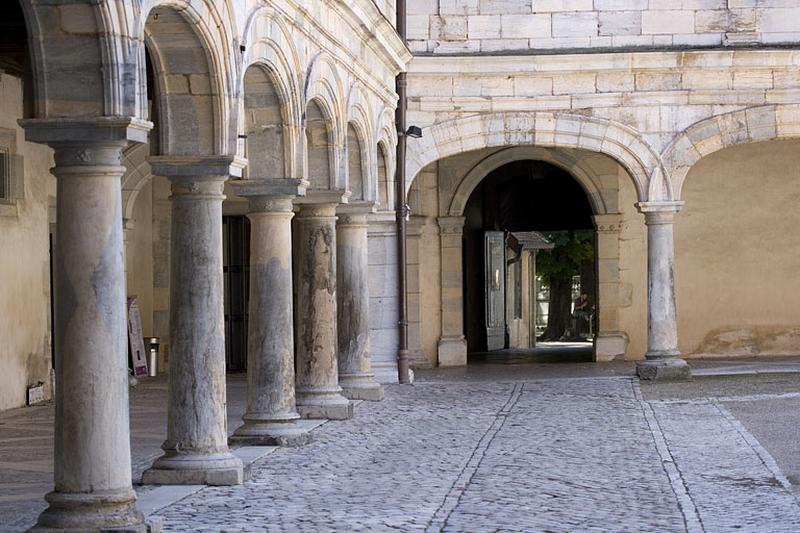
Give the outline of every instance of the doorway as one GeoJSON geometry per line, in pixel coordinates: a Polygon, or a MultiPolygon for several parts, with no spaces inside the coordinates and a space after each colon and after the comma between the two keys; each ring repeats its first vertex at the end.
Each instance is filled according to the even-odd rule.
{"type": "Polygon", "coordinates": [[[249,253],[250,223],[246,216],[223,216],[223,262],[224,284],[224,310],[226,361],[226,370],[238,372],[246,371],[249,288],[249,253]]]}
{"type": "Polygon", "coordinates": [[[517,358],[543,352],[548,360],[593,360],[592,345],[597,302],[596,249],[592,206],[582,186],[568,172],[557,166],[540,161],[523,160],[506,164],[489,173],[473,191],[464,210],[465,221],[463,251],[464,283],[464,328],[470,361],[491,359],[501,355],[517,358]]]}

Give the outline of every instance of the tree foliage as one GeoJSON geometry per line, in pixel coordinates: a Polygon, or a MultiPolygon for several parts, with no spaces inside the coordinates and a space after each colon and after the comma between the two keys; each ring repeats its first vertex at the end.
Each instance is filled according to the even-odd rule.
{"type": "Polygon", "coordinates": [[[542,276],[543,281],[549,288],[549,307],[547,328],[541,337],[542,340],[560,340],[570,326],[570,317],[572,281],[574,276],[579,275],[583,264],[594,260],[594,238],[592,230],[579,230],[577,231],[560,231],[544,232],[545,236],[556,246],[551,250],[542,250],[537,253],[536,266],[538,274],[542,276]]]}
{"type": "Polygon", "coordinates": [[[556,246],[551,250],[542,250],[537,253],[536,263],[537,273],[543,276],[548,281],[556,279],[564,281],[570,280],[580,273],[581,266],[586,262],[594,260],[593,234],[592,230],[579,230],[575,231],[555,231],[542,233],[556,246]]]}

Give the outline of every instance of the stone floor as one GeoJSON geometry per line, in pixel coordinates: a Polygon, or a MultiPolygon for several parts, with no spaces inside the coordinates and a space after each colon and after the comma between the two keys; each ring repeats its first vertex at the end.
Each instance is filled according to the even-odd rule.
{"type": "MultiPolygon", "coordinates": [[[[552,531],[699,531],[800,532],[800,408],[800,374],[754,374],[703,378],[680,384],[638,384],[629,362],[604,365],[486,364],[457,369],[418,372],[414,387],[388,386],[385,402],[358,404],[354,420],[328,423],[314,431],[314,442],[303,448],[277,449],[253,464],[253,479],[237,487],[192,487],[171,492],[173,499],[165,499],[150,487],[140,488],[142,506],[162,519],[164,531],[552,531]]],[[[44,406],[0,413],[0,531],[23,531],[43,507],[41,496],[51,488],[52,407],[44,406]]],[[[164,430],[164,381],[144,382],[132,392],[133,468],[135,478],[157,454],[164,430]]],[[[229,426],[234,429],[243,407],[244,383],[241,376],[232,376],[229,386],[229,426]]],[[[717,362],[706,366],[721,374],[728,363],[717,362]]],[[[773,362],[790,372],[787,360],[773,362]]]]}

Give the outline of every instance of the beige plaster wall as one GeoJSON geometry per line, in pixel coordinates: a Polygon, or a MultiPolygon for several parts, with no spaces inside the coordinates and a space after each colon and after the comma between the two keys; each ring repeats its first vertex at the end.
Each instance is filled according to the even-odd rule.
{"type": "Polygon", "coordinates": [[[774,141],[730,148],[704,158],[689,172],[683,194],[686,204],[676,221],[676,278],[680,351],[689,356],[738,356],[799,354],[800,349],[800,241],[798,206],[800,199],[800,141],[774,141]]]}
{"type": "Polygon", "coordinates": [[[418,176],[409,195],[409,204],[412,210],[412,216],[409,222],[407,246],[408,254],[408,269],[409,341],[412,363],[415,367],[425,367],[436,366],[438,355],[438,345],[441,335],[441,255],[437,217],[439,210],[439,176],[437,172],[438,165],[431,165],[418,176]]]}
{"type": "Polygon", "coordinates": [[[22,84],[18,78],[2,74],[0,78],[0,128],[16,131],[16,153],[24,158],[23,177],[23,197],[11,205],[3,205],[0,214],[0,315],[0,410],[26,405],[26,388],[42,381],[49,393],[51,340],[49,322],[50,307],[48,195],[55,181],[49,171],[53,163],[51,150],[47,147],[24,142],[24,133],[16,122],[23,114],[22,84]]]}
{"type": "Polygon", "coordinates": [[[619,312],[620,330],[626,333],[629,343],[624,357],[628,360],[643,359],[647,348],[647,235],[643,215],[639,213],[635,206],[637,198],[633,182],[624,170],[619,168],[619,207],[622,217],[619,246],[620,250],[620,288],[619,295],[620,301],[619,312]]]}

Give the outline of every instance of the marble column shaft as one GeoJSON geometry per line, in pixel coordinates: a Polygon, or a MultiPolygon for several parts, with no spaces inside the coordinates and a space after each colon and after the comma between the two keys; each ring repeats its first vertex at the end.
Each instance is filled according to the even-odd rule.
{"type": "Polygon", "coordinates": [[[679,379],[688,377],[689,373],[688,365],[681,359],[678,344],[674,270],[674,239],[673,235],[674,217],[680,206],[672,205],[652,207],[639,205],[644,214],[648,232],[648,350],[646,354],[646,360],[637,366],[638,375],[644,379],[679,379]]]}
{"type": "Polygon", "coordinates": [[[297,388],[297,404],[299,413],[306,418],[348,419],[352,417],[352,405],[342,394],[338,381],[338,361],[336,269],[336,215],[337,203],[321,203],[317,204],[302,204],[296,217],[295,249],[297,259],[295,267],[296,298],[295,325],[297,388]]]}
{"type": "Polygon", "coordinates": [[[55,167],[52,171],[57,178],[57,197],[56,264],[54,270],[56,376],[54,468],[55,490],[45,497],[50,505],[41,515],[33,531],[81,530],[90,532],[122,527],[127,531],[145,531],[143,515],[135,510],[136,495],[132,488],[128,392],[128,361],[121,197],[121,177],[126,170],[120,161],[125,142],[55,144],[55,167]]]}
{"type": "Polygon", "coordinates": [[[301,445],[309,442],[309,432],[317,423],[310,426],[308,420],[301,420],[296,408],[294,356],[292,241],[293,196],[266,195],[271,189],[295,187],[298,193],[305,194],[305,181],[287,179],[283,180],[238,181],[234,183],[238,195],[249,198],[250,210],[250,276],[247,368],[247,410],[243,417],[243,425],[236,430],[231,440],[243,444],[266,445],[301,445]]]}
{"type": "Polygon", "coordinates": [[[375,380],[371,368],[371,359],[369,337],[368,241],[367,213],[345,213],[340,214],[337,226],[337,289],[338,295],[337,320],[339,383],[347,398],[376,401],[382,400],[384,395],[383,387],[375,380]]]}
{"type": "MultiPolygon", "coordinates": [[[[168,413],[167,439],[161,447],[165,452],[143,476],[143,484],[201,484],[226,485],[243,482],[243,466],[241,460],[231,454],[227,444],[227,431],[222,248],[222,217],[223,187],[228,176],[223,174],[187,174],[165,171],[171,182],[172,227],[171,238],[170,327],[168,413]]],[[[160,166],[153,164],[154,172],[158,172],[160,166]]]]}

